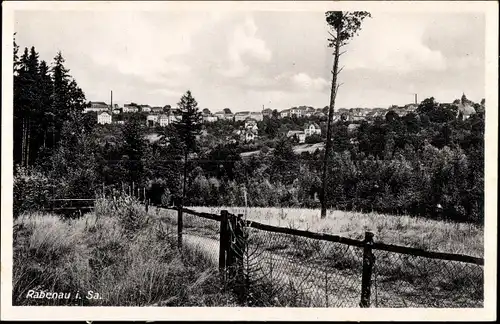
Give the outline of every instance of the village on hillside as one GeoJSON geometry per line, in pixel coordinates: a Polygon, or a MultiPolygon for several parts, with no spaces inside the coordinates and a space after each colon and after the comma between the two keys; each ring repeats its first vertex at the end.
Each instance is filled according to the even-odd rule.
{"type": "MultiPolygon", "coordinates": [[[[282,119],[291,118],[299,118],[309,120],[301,130],[290,130],[285,133],[287,137],[296,139],[299,144],[305,143],[307,138],[314,135],[323,136],[320,125],[315,121],[326,121],[328,117],[328,106],[321,108],[316,108],[309,106],[301,106],[285,109],[280,111],[269,108],[264,108],[260,111],[241,111],[233,113],[229,108],[213,113],[207,108],[202,109],[201,114],[203,123],[214,123],[218,121],[240,122],[245,124],[234,130],[233,134],[239,136],[243,142],[253,142],[259,135],[258,122],[262,122],[266,118],[282,119]]],[[[145,118],[145,127],[165,127],[182,118],[181,111],[168,105],[162,107],[135,103],[125,104],[121,107],[117,104],[110,104],[100,101],[90,101],[83,113],[96,113],[97,123],[102,125],[111,124],[122,124],[126,122],[124,116],[128,114],[139,114],[145,118]]],[[[393,105],[387,108],[338,108],[333,115],[332,122],[343,121],[351,124],[349,130],[354,130],[361,121],[372,123],[378,118],[386,118],[387,112],[393,112],[402,118],[410,113],[415,113],[418,107],[416,96],[415,102],[401,106],[393,105]]],[[[467,119],[476,112],[471,101],[463,94],[461,100],[458,99],[451,103],[445,103],[442,105],[456,106],[463,119],[467,119]]]]}

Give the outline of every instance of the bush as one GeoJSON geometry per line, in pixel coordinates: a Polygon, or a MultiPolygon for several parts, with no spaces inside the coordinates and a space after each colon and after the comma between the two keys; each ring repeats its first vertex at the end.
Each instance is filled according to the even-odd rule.
{"type": "Polygon", "coordinates": [[[41,210],[44,206],[48,206],[51,198],[55,198],[56,190],[59,186],[54,185],[47,176],[33,169],[23,168],[19,168],[14,176],[13,195],[13,214],[15,218],[23,212],[32,212],[41,210]]]}

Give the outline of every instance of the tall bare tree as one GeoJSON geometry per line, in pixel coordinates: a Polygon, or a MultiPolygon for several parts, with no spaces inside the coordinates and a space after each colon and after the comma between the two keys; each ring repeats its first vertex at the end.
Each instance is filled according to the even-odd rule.
{"type": "Polygon", "coordinates": [[[346,51],[341,51],[348,43],[360,30],[362,21],[367,17],[371,17],[370,13],[362,11],[347,12],[345,11],[329,11],[325,13],[327,23],[330,28],[329,46],[334,48],[333,54],[334,58],[333,62],[332,79],[330,101],[328,112],[327,137],[323,165],[322,185],[321,196],[321,218],[325,218],[326,214],[328,198],[327,191],[328,166],[332,147],[332,130],[333,116],[336,96],[340,85],[336,82],[339,74],[343,68],[339,69],[339,59],[346,51]]]}

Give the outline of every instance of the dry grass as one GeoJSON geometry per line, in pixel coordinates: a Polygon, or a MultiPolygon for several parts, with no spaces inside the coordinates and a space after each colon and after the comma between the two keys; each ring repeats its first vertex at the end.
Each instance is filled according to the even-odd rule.
{"type": "Polygon", "coordinates": [[[175,306],[210,306],[233,305],[232,297],[223,291],[217,275],[217,270],[211,266],[211,261],[200,251],[186,246],[181,256],[176,247],[175,234],[164,224],[130,212],[140,208],[134,203],[117,202],[117,209],[104,201],[99,201],[96,212],[75,220],[64,220],[56,216],[40,214],[24,215],[15,220],[14,234],[13,305],[81,305],[104,306],[145,306],[152,305],[175,306]],[[29,290],[72,293],[70,299],[39,299],[25,298],[29,290]],[[101,299],[86,299],[89,291],[100,293],[101,299]],[[81,299],[76,298],[76,292],[80,292],[81,299]]]}
{"type": "Polygon", "coordinates": [[[227,210],[231,213],[246,215],[247,219],[271,225],[308,230],[314,232],[334,234],[355,239],[363,239],[365,230],[375,233],[375,240],[380,242],[443,252],[464,254],[479,257],[483,257],[484,235],[483,227],[471,224],[447,222],[416,217],[387,215],[374,213],[366,213],[335,211],[329,211],[325,219],[320,219],[318,209],[280,208],[208,207],[195,207],[191,208],[198,211],[219,214],[221,210],[227,210]]]}

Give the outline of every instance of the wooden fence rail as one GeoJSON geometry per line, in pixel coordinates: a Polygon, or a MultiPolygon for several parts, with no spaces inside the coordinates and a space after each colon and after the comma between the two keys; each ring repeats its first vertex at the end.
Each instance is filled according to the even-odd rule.
{"type": "MultiPolygon", "coordinates": [[[[239,253],[234,251],[235,243],[238,251],[247,244],[242,239],[243,228],[247,227],[269,232],[289,235],[324,241],[333,242],[350,246],[354,246],[363,249],[361,293],[360,307],[370,307],[371,292],[373,267],[375,262],[373,250],[379,250],[420,257],[467,263],[482,266],[484,265],[484,259],[465,255],[439,252],[428,251],[421,249],[387,244],[380,242],[373,242],[374,234],[370,232],[365,232],[365,239],[362,241],[331,234],[311,232],[310,231],[280,227],[242,219],[241,215],[230,214],[227,210],[222,210],[220,215],[195,211],[187,208],[183,208],[167,206],[156,206],[160,208],[178,211],[178,233],[179,247],[182,247],[182,217],[184,213],[195,216],[220,222],[219,270],[223,278],[227,277],[229,271],[234,275],[238,272],[237,265],[243,261],[238,258],[239,253]]],[[[239,290],[238,294],[241,299],[241,290],[239,290]]]]}

